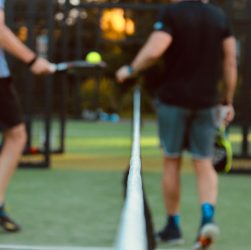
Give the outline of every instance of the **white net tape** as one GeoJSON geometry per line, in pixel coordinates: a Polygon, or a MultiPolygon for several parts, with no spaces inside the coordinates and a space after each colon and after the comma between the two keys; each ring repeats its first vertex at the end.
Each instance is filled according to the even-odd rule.
{"type": "Polygon", "coordinates": [[[130,167],[128,179],[126,197],[124,207],[122,213],[121,222],[115,247],[116,250],[147,250],[146,231],[144,212],[143,191],[142,187],[141,170],[140,147],[140,103],[141,97],[140,88],[136,86],[134,93],[133,125],[133,137],[131,157],[130,163],[130,167]]]}

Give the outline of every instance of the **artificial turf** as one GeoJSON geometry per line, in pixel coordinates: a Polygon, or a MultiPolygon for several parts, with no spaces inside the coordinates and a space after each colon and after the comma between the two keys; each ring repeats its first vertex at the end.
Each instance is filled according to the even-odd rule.
{"type": "MultiPolygon", "coordinates": [[[[21,169],[17,171],[8,190],[7,205],[11,214],[19,221],[23,228],[21,233],[12,235],[0,234],[1,244],[47,245],[84,246],[112,246],[116,237],[123,202],[122,195],[122,182],[123,172],[129,161],[131,127],[129,122],[123,122],[118,124],[106,123],[85,123],[71,120],[67,125],[66,154],[53,156],[51,169],[45,170],[25,170],[21,169]]],[[[216,219],[222,232],[215,250],[249,250],[251,243],[249,236],[251,229],[249,216],[251,211],[251,202],[249,197],[250,183],[250,176],[222,175],[220,179],[220,192],[219,201],[216,211],[216,219]]],[[[160,229],[165,224],[165,215],[162,198],[161,185],[161,154],[159,149],[155,122],[145,123],[142,132],[142,152],[144,184],[150,205],[156,230],[160,229]]],[[[186,241],[185,248],[189,248],[193,244],[199,221],[199,209],[194,175],[191,170],[190,158],[186,156],[182,178],[182,196],[181,219],[184,236],[186,241]]],[[[160,247],[165,248],[165,244],[160,247]]]]}

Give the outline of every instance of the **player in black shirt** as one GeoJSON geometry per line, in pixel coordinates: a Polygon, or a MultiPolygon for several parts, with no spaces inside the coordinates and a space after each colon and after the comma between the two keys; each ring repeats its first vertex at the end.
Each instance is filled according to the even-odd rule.
{"type": "Polygon", "coordinates": [[[227,18],[222,10],[204,1],[196,0],[180,0],[168,5],[160,11],[160,15],[154,25],[154,30],[146,43],[130,65],[121,67],[116,73],[117,81],[122,83],[128,78],[135,76],[140,72],[152,65],[162,56],[164,60],[166,70],[160,86],[157,91],[158,95],[156,104],[158,118],[160,142],[163,149],[164,157],[163,189],[167,218],[167,224],[157,235],[158,239],[165,242],[178,244],[183,242],[180,226],[180,182],[181,154],[185,143],[192,156],[197,179],[199,198],[202,214],[198,236],[195,244],[194,249],[208,249],[212,244],[219,231],[214,221],[214,212],[217,201],[218,183],[218,178],[212,164],[213,143],[217,124],[217,105],[221,103],[227,106],[228,111],[224,120],[227,125],[234,117],[233,99],[237,80],[235,41],[230,29],[227,18]],[[218,88],[221,76],[223,76],[224,92],[220,95],[218,88]]]}

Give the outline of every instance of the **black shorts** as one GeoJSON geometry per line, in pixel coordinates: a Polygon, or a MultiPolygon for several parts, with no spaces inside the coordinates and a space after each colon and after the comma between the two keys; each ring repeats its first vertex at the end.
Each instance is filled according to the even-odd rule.
{"type": "Polygon", "coordinates": [[[0,78],[0,128],[4,130],[9,129],[24,122],[23,113],[17,93],[12,82],[12,77],[7,77],[9,78],[0,78]]]}

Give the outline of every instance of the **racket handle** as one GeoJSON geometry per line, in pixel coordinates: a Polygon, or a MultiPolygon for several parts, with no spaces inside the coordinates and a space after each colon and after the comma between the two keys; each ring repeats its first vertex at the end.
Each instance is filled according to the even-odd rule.
{"type": "Polygon", "coordinates": [[[50,66],[50,71],[51,73],[55,73],[57,70],[57,65],[53,63],[51,63],[50,66]]]}
{"type": "Polygon", "coordinates": [[[224,126],[224,121],[229,111],[229,107],[226,105],[219,105],[218,109],[219,115],[219,125],[220,127],[224,126]]]}

